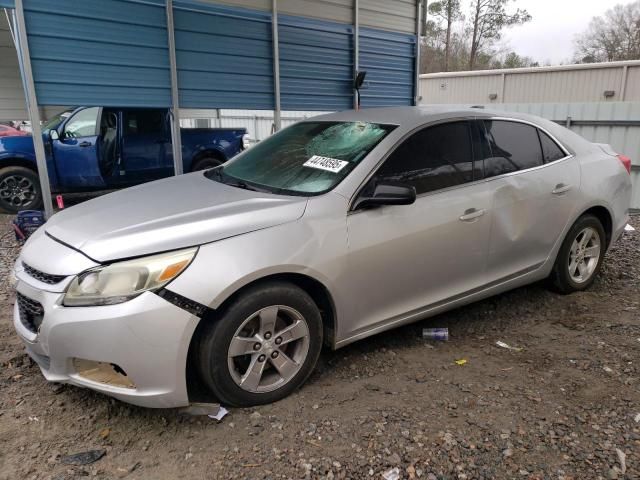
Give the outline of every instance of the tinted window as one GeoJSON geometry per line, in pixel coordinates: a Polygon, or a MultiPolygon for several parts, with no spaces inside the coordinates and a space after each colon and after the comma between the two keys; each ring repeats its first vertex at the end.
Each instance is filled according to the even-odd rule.
{"type": "Polygon", "coordinates": [[[555,161],[565,157],[566,155],[554,141],[546,134],[538,129],[542,149],[544,161],[546,163],[555,161]]]}
{"type": "Polygon", "coordinates": [[[125,120],[125,135],[140,134],[151,134],[163,132],[164,115],[164,111],[160,110],[130,110],[124,112],[125,120]]]}
{"type": "Polygon", "coordinates": [[[536,128],[526,124],[516,122],[484,120],[486,138],[489,143],[491,154],[484,162],[485,178],[543,165],[542,154],[536,128]]]}
{"type": "Polygon", "coordinates": [[[402,143],[391,155],[376,174],[377,178],[402,182],[415,187],[418,194],[445,188],[473,181],[473,156],[470,126],[468,122],[454,122],[427,128],[413,135],[402,143]]]}
{"type": "Polygon", "coordinates": [[[91,108],[87,108],[80,111],[73,116],[65,126],[64,131],[64,136],[67,138],[73,138],[91,136],[96,136],[96,129],[97,119],[99,111],[99,107],[93,107],[91,108]]]}

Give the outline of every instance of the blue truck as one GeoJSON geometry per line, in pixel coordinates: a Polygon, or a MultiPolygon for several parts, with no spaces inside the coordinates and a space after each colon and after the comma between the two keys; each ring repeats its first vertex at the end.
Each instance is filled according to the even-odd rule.
{"type": "MultiPolygon", "coordinates": [[[[145,109],[98,107],[79,107],[59,113],[42,127],[51,189],[55,193],[75,193],[117,189],[169,176],[174,173],[169,111],[165,109],[145,109]]],[[[37,171],[32,136],[0,137],[0,209],[7,213],[40,208],[42,204],[42,196],[37,171]]],[[[185,172],[200,170],[220,165],[247,147],[246,128],[181,128],[183,167],[185,172]]]]}

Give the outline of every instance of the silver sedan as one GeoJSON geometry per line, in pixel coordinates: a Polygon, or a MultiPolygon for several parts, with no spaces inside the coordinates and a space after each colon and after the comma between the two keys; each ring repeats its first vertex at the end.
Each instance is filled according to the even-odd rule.
{"type": "Polygon", "coordinates": [[[18,334],[48,380],[91,388],[131,403],[152,407],[188,406],[197,390],[234,407],[276,402],[299,387],[312,372],[323,343],[333,348],[544,278],[556,290],[565,294],[590,287],[609,248],[627,223],[631,189],[629,159],[612,151],[609,146],[593,144],[558,125],[536,117],[477,109],[419,108],[407,107],[343,112],[314,118],[289,127],[218,168],[157,181],[96,199],[60,212],[28,240],[16,264],[17,288],[14,322],[18,334]]]}

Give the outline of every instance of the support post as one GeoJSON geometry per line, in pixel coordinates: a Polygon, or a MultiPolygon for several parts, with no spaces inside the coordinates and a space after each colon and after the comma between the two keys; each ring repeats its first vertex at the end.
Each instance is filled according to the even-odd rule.
{"type": "Polygon", "coordinates": [[[422,15],[422,1],[418,0],[416,7],[416,36],[415,59],[414,95],[414,105],[420,105],[420,66],[421,44],[422,15]]]}
{"type": "Polygon", "coordinates": [[[175,38],[173,12],[173,4],[172,0],[166,0],[166,17],[170,67],[171,93],[172,106],[170,117],[174,171],[175,175],[179,175],[183,173],[182,151],[180,127],[179,92],[178,85],[175,42],[175,38]]]}
{"type": "Polygon", "coordinates": [[[506,74],[502,72],[501,76],[500,93],[500,98],[499,103],[505,103],[505,90],[506,78],[506,74]]]}
{"type": "MultiPolygon", "coordinates": [[[[360,52],[359,49],[359,31],[360,25],[359,4],[359,0],[354,0],[354,63],[354,72],[353,79],[355,79],[358,72],[360,68],[359,65],[360,52]]],[[[354,109],[358,109],[358,93],[354,91],[354,109]]]]}
{"type": "Polygon", "coordinates": [[[627,82],[628,74],[628,66],[624,65],[622,72],[621,84],[620,88],[619,101],[624,101],[625,99],[627,82]]]}
{"type": "Polygon", "coordinates": [[[278,15],[277,0],[272,0],[272,33],[273,55],[274,92],[274,124],[276,133],[281,129],[281,102],[280,79],[279,56],[279,44],[278,21],[278,15]]]}
{"type": "Polygon", "coordinates": [[[20,59],[21,74],[25,91],[25,95],[28,113],[32,128],[32,136],[34,147],[39,178],[43,201],[45,214],[47,219],[53,215],[53,209],[46,157],[40,121],[40,113],[38,107],[37,98],[35,89],[28,42],[25,23],[23,4],[22,0],[15,0],[16,35],[19,47],[18,52],[20,59]]]}

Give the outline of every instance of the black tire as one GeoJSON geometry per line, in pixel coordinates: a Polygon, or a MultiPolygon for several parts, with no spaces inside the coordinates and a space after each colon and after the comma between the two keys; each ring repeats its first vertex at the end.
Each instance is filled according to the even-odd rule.
{"type": "Polygon", "coordinates": [[[210,169],[222,165],[224,162],[217,158],[212,156],[205,156],[195,161],[192,167],[192,171],[198,171],[210,169]]]}
{"type": "MultiPolygon", "coordinates": [[[[247,407],[275,402],[287,396],[302,385],[312,372],[316,364],[321,350],[323,332],[321,316],[317,305],[305,291],[294,285],[287,282],[270,282],[250,288],[243,292],[224,309],[220,318],[213,320],[205,326],[197,339],[197,365],[200,378],[218,400],[227,405],[239,407],[247,407]],[[293,309],[301,315],[308,328],[308,349],[304,360],[300,359],[301,366],[289,381],[269,392],[250,392],[240,386],[233,378],[228,360],[229,348],[232,340],[244,322],[262,309],[274,306],[293,309]]],[[[265,372],[270,368],[273,375],[278,373],[267,354],[265,372]]],[[[253,353],[239,358],[243,361],[249,362],[254,357],[253,353]]],[[[277,341],[274,328],[273,341],[277,341]]],[[[288,345],[295,346],[294,342],[288,345]]]]}
{"type": "Polygon", "coordinates": [[[583,291],[591,286],[600,270],[606,251],[606,234],[600,221],[597,217],[587,214],[580,217],[574,224],[569,231],[558,253],[550,278],[552,288],[558,292],[563,294],[567,294],[579,291],[583,291]],[[570,252],[573,243],[576,239],[586,228],[591,228],[595,230],[599,236],[600,252],[595,268],[588,278],[581,282],[574,281],[569,272],[570,252]]]}
{"type": "Polygon", "coordinates": [[[15,214],[23,210],[28,210],[41,209],[43,204],[42,197],[42,193],[37,173],[30,169],[18,166],[11,166],[0,169],[0,210],[6,213],[15,214]]]}

